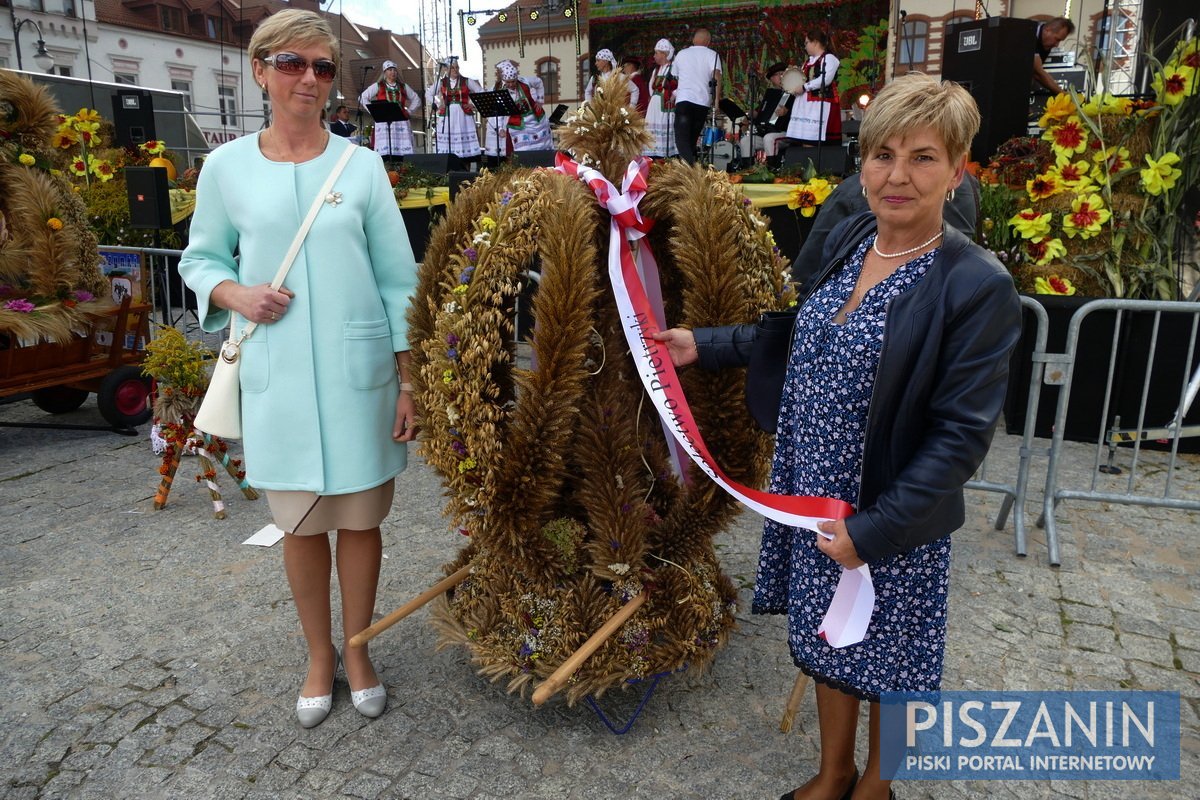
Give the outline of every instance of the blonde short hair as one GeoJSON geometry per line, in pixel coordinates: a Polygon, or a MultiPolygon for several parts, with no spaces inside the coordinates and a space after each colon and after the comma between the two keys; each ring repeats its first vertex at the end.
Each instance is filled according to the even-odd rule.
{"type": "Polygon", "coordinates": [[[893,137],[905,135],[919,128],[930,127],[939,135],[952,159],[956,159],[966,154],[980,126],[981,118],[976,102],[969,92],[957,83],[937,80],[922,73],[910,73],[892,80],[869,105],[860,128],[859,142],[863,156],[870,156],[893,137]]]}
{"type": "Polygon", "coordinates": [[[340,69],[340,56],[338,42],[331,28],[324,18],[312,11],[293,9],[286,9],[270,16],[255,30],[247,49],[252,58],[262,61],[271,55],[292,46],[327,45],[331,52],[333,61],[340,69]]]}

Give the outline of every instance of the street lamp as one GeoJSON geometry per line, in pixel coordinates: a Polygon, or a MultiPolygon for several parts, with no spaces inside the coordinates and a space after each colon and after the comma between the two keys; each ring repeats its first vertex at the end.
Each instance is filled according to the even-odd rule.
{"type": "Polygon", "coordinates": [[[28,24],[32,25],[36,29],[38,37],[36,51],[34,55],[34,61],[37,67],[44,72],[48,72],[53,67],[55,62],[53,56],[47,51],[43,37],[42,30],[39,23],[32,19],[16,20],[14,7],[10,3],[10,13],[14,34],[14,41],[16,52],[18,69],[23,69],[22,57],[19,37],[21,28],[28,24]]]}

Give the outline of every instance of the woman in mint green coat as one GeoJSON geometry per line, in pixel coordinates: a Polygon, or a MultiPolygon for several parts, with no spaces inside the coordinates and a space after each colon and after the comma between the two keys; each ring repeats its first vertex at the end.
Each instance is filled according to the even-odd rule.
{"type": "MultiPolygon", "coordinates": [[[[309,651],[309,670],[295,710],[305,728],[319,723],[328,715],[340,656],[332,641],[330,610],[331,553],[327,531],[337,529],[337,567],[343,607],[343,633],[347,640],[371,623],[382,550],[379,526],[391,507],[395,476],[406,466],[406,445],[415,435],[405,316],[417,278],[412,250],[380,157],[364,148],[354,154],[323,205],[280,291],[269,286],[311,203],[349,142],[329,134],[319,121],[337,69],[337,42],[324,20],[312,12],[288,10],[274,15],[258,28],[250,44],[254,75],[272,99],[273,120],[268,129],[221,146],[207,159],[200,176],[189,244],[180,263],[180,274],[197,295],[201,325],[210,332],[229,326],[232,311],[238,331],[249,320],[259,325],[242,346],[241,386],[245,458],[249,483],[265,490],[277,525],[284,531],[284,563],[309,651]]],[[[343,660],[355,707],[366,716],[379,716],[387,696],[364,647],[346,647],[343,660]]]]}

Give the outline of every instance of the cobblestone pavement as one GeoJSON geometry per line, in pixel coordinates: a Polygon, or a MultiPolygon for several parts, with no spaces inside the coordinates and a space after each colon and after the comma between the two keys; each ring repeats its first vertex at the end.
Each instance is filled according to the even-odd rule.
{"type": "MultiPolygon", "coordinates": [[[[377,638],[371,650],[391,698],[386,715],[368,723],[351,708],[345,679],[339,679],[332,716],[316,729],[302,730],[291,712],[305,664],[302,641],[282,571],[280,546],[264,550],[239,543],[269,520],[265,501],[247,502],[222,479],[230,514],[217,521],[186,460],[165,511],[152,510],[158,463],[146,440],[103,432],[0,428],[0,796],[6,798],[452,798],[484,800],[491,798],[776,798],[816,769],[815,712],[810,691],[792,734],[779,733],[780,715],[796,673],[787,654],[782,620],[748,615],[760,521],[746,514],[718,542],[725,567],[740,589],[739,627],[708,673],[675,675],[663,682],[628,735],[612,735],[589,707],[553,702],[540,709],[479,678],[462,649],[438,651],[424,611],[377,638]]],[[[1200,760],[1200,601],[1200,527],[1196,513],[1068,501],[1060,511],[1064,565],[1048,567],[1041,533],[1031,525],[1030,557],[1014,557],[1012,532],[991,529],[999,496],[971,491],[967,525],[955,536],[946,689],[1146,688],[1183,694],[1183,783],[981,782],[897,783],[900,798],[1194,798],[1200,760]]],[[[441,517],[440,485],[416,458],[399,482],[395,509],[384,526],[385,555],[379,606],[384,614],[433,582],[461,542],[441,517]]],[[[28,400],[0,406],[0,422],[48,421],[28,400]]],[[[625,719],[640,699],[632,690],[604,696],[605,713],[625,719]]],[[[1019,441],[1001,433],[992,451],[1001,469],[1013,469],[1019,441]]],[[[1200,460],[1187,458],[1179,492],[1200,493],[1200,460]]],[[[1091,472],[1091,452],[1078,445],[1066,461],[1082,480],[1091,472]]],[[[100,424],[93,401],[61,421],[100,424]]]]}

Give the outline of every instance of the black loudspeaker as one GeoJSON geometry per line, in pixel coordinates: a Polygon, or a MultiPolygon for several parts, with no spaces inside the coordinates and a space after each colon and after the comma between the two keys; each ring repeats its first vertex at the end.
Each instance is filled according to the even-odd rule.
{"type": "Polygon", "coordinates": [[[116,144],[133,150],[138,145],[157,138],[155,128],[153,101],[150,93],[142,90],[118,90],[112,99],[114,124],[116,132],[116,144]]]}
{"type": "Polygon", "coordinates": [[[130,227],[136,229],[166,229],[172,227],[168,181],[166,169],[154,167],[141,167],[131,166],[125,168],[127,193],[130,211],[130,227]]]}
{"type": "Polygon", "coordinates": [[[553,150],[530,150],[528,151],[519,151],[512,154],[511,160],[515,162],[517,166],[526,168],[545,167],[554,167],[557,151],[553,150]]]}
{"type": "Polygon", "coordinates": [[[462,170],[461,161],[457,155],[451,154],[438,153],[434,154],[414,154],[405,156],[404,162],[414,168],[433,174],[446,174],[454,170],[462,170]]]}
{"type": "Polygon", "coordinates": [[[1031,20],[1002,17],[991,17],[947,26],[943,49],[942,78],[962,84],[976,100],[982,118],[981,127],[971,146],[971,159],[985,165],[999,145],[1013,137],[1026,135],[1037,23],[1031,20]]]}
{"type": "Polygon", "coordinates": [[[851,171],[848,166],[848,153],[841,143],[830,143],[820,147],[793,145],[784,150],[783,163],[787,165],[803,165],[811,161],[817,173],[821,175],[830,175],[845,176],[851,171]]]}
{"type": "Polygon", "coordinates": [[[451,171],[448,176],[449,199],[452,204],[459,193],[474,181],[477,176],[477,173],[462,171],[451,171]]]}

